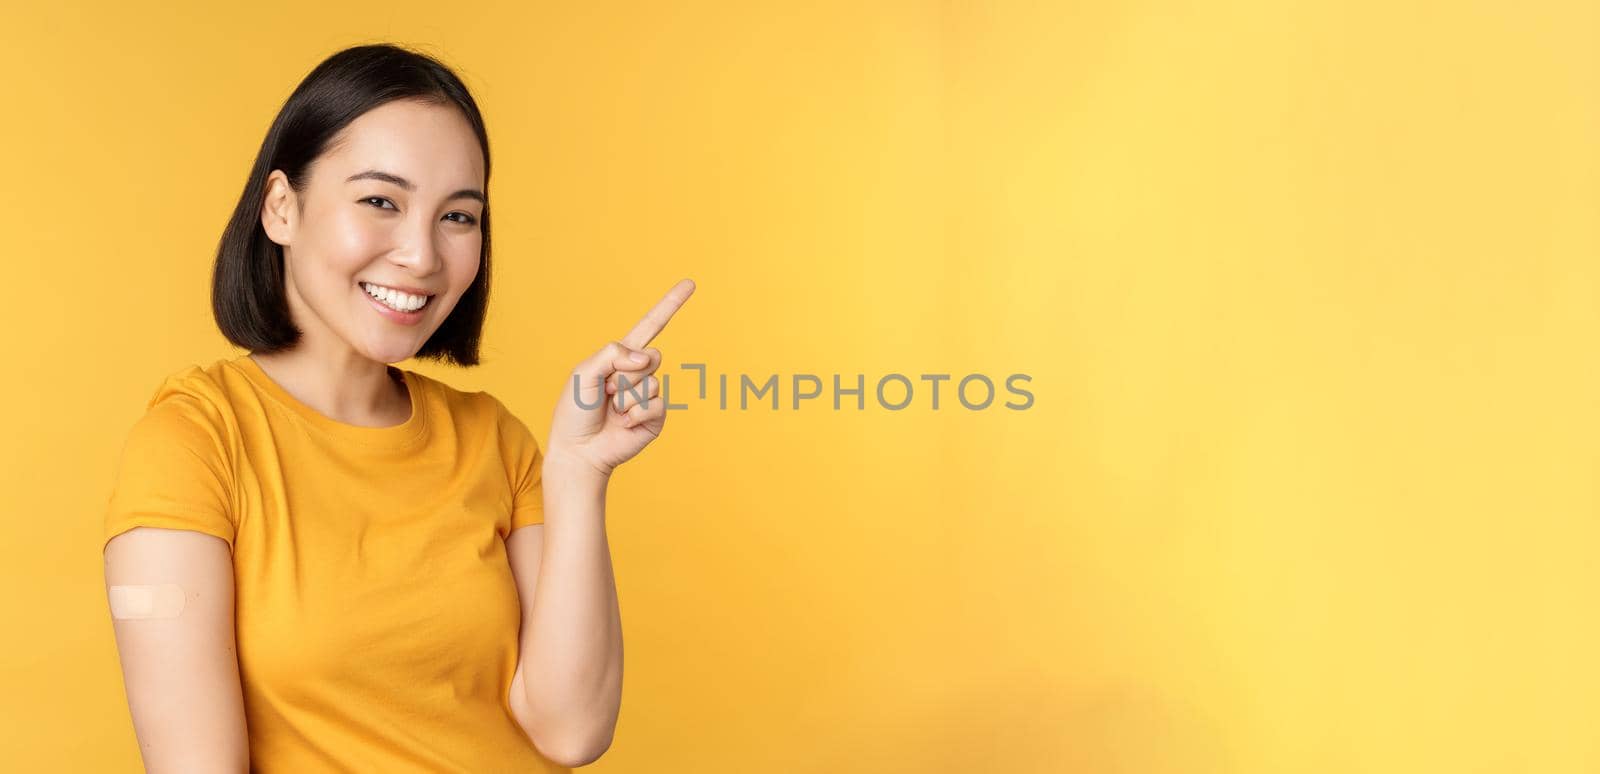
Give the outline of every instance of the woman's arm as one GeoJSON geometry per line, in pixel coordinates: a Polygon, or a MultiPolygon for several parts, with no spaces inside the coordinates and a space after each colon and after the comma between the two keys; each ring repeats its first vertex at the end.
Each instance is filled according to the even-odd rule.
{"type": "Polygon", "coordinates": [[[611,341],[574,368],[561,392],[552,421],[548,449],[541,468],[544,510],[542,526],[524,526],[509,533],[507,548],[521,599],[523,615],[518,662],[510,699],[514,715],[542,754],[567,766],[582,766],[600,757],[610,745],[620,709],[623,656],[620,614],[606,531],[605,497],[611,473],[662,434],[666,413],[661,381],[652,376],[661,364],[661,351],[647,346],[695,290],[693,281],[681,279],[620,341],[611,341]]]}
{"type": "Polygon", "coordinates": [[[192,530],[137,527],[111,538],[104,550],[105,581],[132,719],[146,771],[155,774],[179,772],[247,772],[249,763],[245,718],[235,646],[233,564],[229,545],[221,538],[192,530]]]}
{"type": "Polygon", "coordinates": [[[551,456],[543,462],[544,523],[513,530],[505,544],[521,600],[522,619],[518,665],[510,699],[514,715],[542,755],[565,766],[578,767],[598,759],[610,746],[620,709],[623,662],[622,629],[604,517],[607,478],[584,466],[551,456]]]}

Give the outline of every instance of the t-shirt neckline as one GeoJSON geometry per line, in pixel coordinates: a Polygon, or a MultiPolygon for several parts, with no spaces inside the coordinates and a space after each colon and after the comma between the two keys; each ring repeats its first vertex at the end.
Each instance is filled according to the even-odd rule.
{"type": "Polygon", "coordinates": [[[416,373],[389,364],[388,369],[399,372],[405,384],[411,408],[409,419],[400,424],[383,427],[371,427],[348,424],[329,417],[303,403],[272,379],[248,353],[229,362],[245,375],[250,381],[270,398],[319,432],[346,442],[367,447],[393,448],[410,446],[420,439],[427,426],[427,402],[423,393],[423,381],[416,373]]]}

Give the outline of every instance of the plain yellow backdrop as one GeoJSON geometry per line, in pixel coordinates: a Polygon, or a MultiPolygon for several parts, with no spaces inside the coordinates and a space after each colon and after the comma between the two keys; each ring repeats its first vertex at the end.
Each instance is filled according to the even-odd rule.
{"type": "Polygon", "coordinates": [[[717,410],[714,397],[670,416],[664,437],[616,475],[608,518],[628,639],[623,715],[600,772],[1600,772],[1600,525],[1596,342],[1600,251],[1600,16],[1592,2],[997,2],[152,4],[14,3],[0,24],[0,71],[7,75],[0,135],[0,207],[8,362],[3,382],[0,765],[15,771],[138,771],[101,574],[101,515],[122,438],[162,376],[234,354],[209,317],[208,276],[216,243],[271,118],[303,74],[339,47],[384,40],[418,46],[457,67],[484,107],[492,143],[496,278],[481,368],[402,364],[464,388],[494,391],[543,438],[560,379],[581,357],[621,334],[679,277],[700,287],[659,340],[667,365],[703,361],[713,375],[865,374],[1031,374],[1032,409],[910,407],[717,410]]]}

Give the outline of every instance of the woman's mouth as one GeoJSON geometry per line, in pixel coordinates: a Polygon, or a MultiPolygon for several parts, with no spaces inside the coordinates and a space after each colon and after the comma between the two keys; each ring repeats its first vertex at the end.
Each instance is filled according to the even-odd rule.
{"type": "Polygon", "coordinates": [[[434,296],[430,295],[415,295],[367,282],[361,282],[360,286],[372,301],[375,307],[395,321],[409,324],[420,320],[422,311],[434,296]]]}

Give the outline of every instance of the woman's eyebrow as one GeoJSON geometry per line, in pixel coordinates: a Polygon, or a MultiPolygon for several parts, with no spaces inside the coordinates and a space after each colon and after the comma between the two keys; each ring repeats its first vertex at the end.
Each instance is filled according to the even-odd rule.
{"type": "MultiPolygon", "coordinates": [[[[362,179],[372,179],[390,183],[398,186],[409,192],[415,190],[415,185],[406,179],[397,175],[377,170],[367,170],[348,177],[346,182],[352,182],[362,179]]],[[[446,201],[462,198],[474,199],[481,203],[486,205],[486,199],[483,193],[476,189],[463,189],[455,192],[446,197],[446,201]]]]}

